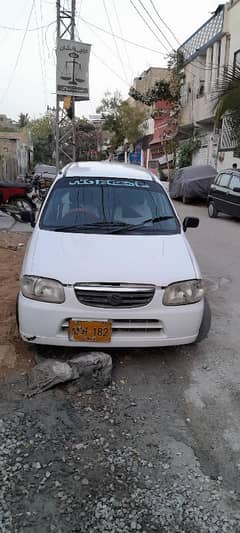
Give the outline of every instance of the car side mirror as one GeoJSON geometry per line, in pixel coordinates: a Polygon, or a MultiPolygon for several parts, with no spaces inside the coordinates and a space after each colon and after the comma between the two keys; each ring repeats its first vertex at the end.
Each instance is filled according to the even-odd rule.
{"type": "Polygon", "coordinates": [[[35,214],[33,212],[29,211],[22,211],[21,215],[21,219],[23,223],[30,223],[32,227],[35,227],[36,222],[35,221],[35,214]]]}
{"type": "Polygon", "coordinates": [[[234,189],[233,187],[233,192],[238,193],[240,193],[240,187],[235,187],[234,189]]]}
{"type": "Polygon", "coordinates": [[[187,229],[188,228],[197,228],[199,225],[199,218],[195,217],[185,217],[184,221],[183,222],[183,229],[185,233],[187,229]]]}

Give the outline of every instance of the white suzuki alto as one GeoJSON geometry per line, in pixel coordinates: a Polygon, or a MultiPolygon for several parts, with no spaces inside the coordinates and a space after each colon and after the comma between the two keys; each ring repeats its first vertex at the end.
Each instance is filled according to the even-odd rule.
{"type": "MultiPolygon", "coordinates": [[[[184,233],[187,227],[198,227],[199,219],[186,217],[182,225],[164,188],[158,179],[148,170],[122,164],[88,162],[68,164],[57,177],[42,207],[32,235],[24,258],[17,304],[17,317],[21,338],[27,342],[41,344],[75,347],[142,347],[180,345],[202,340],[208,333],[210,326],[210,310],[204,294],[203,284],[197,263],[184,233]]],[[[30,215],[26,213],[26,220],[30,221],[30,215]]]]}

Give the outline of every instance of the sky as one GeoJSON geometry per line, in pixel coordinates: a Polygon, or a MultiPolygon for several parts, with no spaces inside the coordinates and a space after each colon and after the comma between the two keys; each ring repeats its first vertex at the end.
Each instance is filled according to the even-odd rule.
{"type": "MultiPolygon", "coordinates": [[[[166,54],[184,41],[209,18],[218,5],[219,0],[136,0],[76,0],[76,37],[86,43],[92,44],[89,69],[90,77],[90,101],[78,103],[76,111],[78,116],[87,116],[95,113],[105,92],[118,90],[126,98],[133,79],[151,66],[158,67],[166,66],[166,54]],[[153,50],[152,51],[126,43],[98,29],[93,25],[153,50]],[[157,16],[153,6],[157,9],[162,19],[173,32],[170,33],[157,16]],[[158,26],[157,28],[147,14],[144,7],[158,26]],[[132,4],[138,8],[142,16],[137,13],[132,4]],[[146,25],[146,20],[152,29],[146,25]]],[[[56,68],[55,51],[56,29],[56,2],[52,0],[0,0],[0,114],[5,114],[16,120],[20,112],[27,113],[34,119],[45,114],[47,106],[55,106],[55,72],[56,68]]],[[[66,7],[70,6],[72,0],[60,0],[66,7]]]]}

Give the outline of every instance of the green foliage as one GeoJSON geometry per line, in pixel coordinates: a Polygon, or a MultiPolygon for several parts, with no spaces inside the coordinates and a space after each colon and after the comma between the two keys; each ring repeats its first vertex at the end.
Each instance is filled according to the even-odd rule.
{"type": "Polygon", "coordinates": [[[123,144],[126,138],[130,144],[134,144],[143,134],[142,124],[143,124],[145,117],[145,112],[130,105],[127,101],[123,101],[119,92],[112,95],[110,93],[106,93],[97,112],[102,114],[103,122],[103,129],[110,132],[111,136],[111,150],[115,150],[119,146],[123,144]]]}
{"type": "Polygon", "coordinates": [[[155,101],[162,100],[179,103],[181,82],[184,76],[183,71],[184,62],[184,58],[182,53],[178,51],[175,51],[169,54],[168,58],[169,80],[161,80],[155,83],[154,87],[150,89],[145,93],[141,93],[133,87],[130,88],[129,95],[134,99],[150,107],[155,101]]]}
{"type": "Polygon", "coordinates": [[[238,147],[240,146],[240,67],[234,67],[236,68],[229,67],[219,81],[215,91],[215,96],[217,100],[215,107],[215,122],[217,127],[221,127],[221,122],[224,116],[226,116],[232,131],[232,135],[235,140],[238,147]]]}
{"type": "Polygon", "coordinates": [[[184,54],[180,51],[172,51],[168,56],[168,67],[170,74],[170,79],[169,84],[171,93],[174,101],[179,102],[180,98],[180,94],[181,86],[185,76],[184,71],[184,54]]]}
{"type": "Polygon", "coordinates": [[[200,143],[199,139],[193,138],[192,138],[187,141],[179,145],[177,152],[178,166],[180,168],[192,165],[192,157],[195,152],[200,148],[200,143]]]}
{"type": "Polygon", "coordinates": [[[18,125],[21,129],[22,128],[28,125],[29,121],[29,117],[28,113],[24,114],[25,113],[20,113],[18,120],[18,125]]]}
{"type": "Polygon", "coordinates": [[[129,95],[134,99],[148,106],[150,106],[155,102],[159,100],[173,101],[173,98],[170,89],[169,81],[168,83],[165,79],[155,83],[154,87],[146,92],[142,94],[133,87],[130,88],[129,95]]]}
{"type": "Polygon", "coordinates": [[[55,114],[52,112],[48,112],[41,118],[30,121],[28,125],[29,131],[30,131],[34,149],[34,163],[45,163],[52,164],[52,157],[53,149],[52,142],[54,137],[55,127],[55,114]]]}

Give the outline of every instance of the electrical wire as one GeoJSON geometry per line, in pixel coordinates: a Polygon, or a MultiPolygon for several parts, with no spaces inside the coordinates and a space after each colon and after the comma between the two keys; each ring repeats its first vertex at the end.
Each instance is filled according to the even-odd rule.
{"type": "Polygon", "coordinates": [[[101,58],[93,51],[92,52],[92,53],[103,65],[117,77],[124,83],[129,87],[129,83],[123,78],[113,69],[101,58]]]}
{"type": "MultiPolygon", "coordinates": [[[[43,56],[40,39],[39,31],[37,31],[38,50],[39,54],[40,64],[42,81],[43,87],[43,91],[44,97],[45,107],[47,107],[47,93],[46,74],[46,70],[43,58],[43,56]]],[[[35,14],[36,22],[38,25],[38,16],[36,2],[34,7],[35,9],[35,14]]],[[[40,1],[40,6],[41,4],[41,0],[40,1]]]]}
{"type": "Polygon", "coordinates": [[[124,41],[129,44],[136,47],[155,53],[163,56],[166,57],[166,53],[161,52],[158,50],[148,47],[122,37],[104,29],[104,28],[98,26],[86,20],[82,17],[80,17],[81,19],[86,25],[91,26],[100,31],[104,33],[112,36],[113,35],[118,39],[124,41]]]}
{"type": "Polygon", "coordinates": [[[6,88],[0,100],[1,104],[4,100],[9,90],[13,80],[20,58],[24,45],[24,44],[27,34],[33,11],[35,3],[35,0],[33,0],[32,4],[28,18],[25,30],[22,39],[15,63],[6,88]]]}
{"type": "Polygon", "coordinates": [[[130,0],[130,2],[135,10],[138,14],[141,19],[148,28],[158,41],[161,45],[166,51],[168,54],[169,52],[169,51],[165,44],[163,43],[159,37],[155,32],[150,25],[145,19],[134,3],[133,0],[130,0]]]}
{"type": "MultiPolygon", "coordinates": [[[[99,62],[100,62],[110,71],[124,83],[129,87],[129,83],[123,78],[113,69],[100,57],[92,50],[91,53],[93,55],[97,58],[99,62]]],[[[78,28],[76,28],[78,36],[79,41],[80,39],[80,37],[78,28]]]]}
{"type": "Polygon", "coordinates": [[[159,19],[169,32],[179,45],[181,44],[179,40],[178,39],[175,34],[164,20],[160,15],[159,12],[156,7],[153,0],[150,0],[152,6],[159,19]]]}
{"type": "MultiPolygon", "coordinates": [[[[131,64],[130,59],[127,48],[126,42],[127,41],[123,40],[124,47],[127,60],[128,64],[129,71],[131,72],[132,77],[134,77],[134,72],[131,64]]],[[[118,24],[120,34],[123,39],[123,34],[121,25],[119,16],[118,15],[116,4],[116,2],[117,1],[113,0],[113,5],[115,14],[118,24]]]]}
{"type": "MultiPolygon", "coordinates": [[[[118,44],[115,36],[113,35],[113,38],[117,54],[124,74],[124,76],[128,84],[128,78],[126,72],[125,66],[119,50],[118,44]]],[[[113,29],[111,21],[105,0],[102,0],[106,14],[108,21],[109,26],[112,33],[113,34],[113,29]]]]}
{"type": "MultiPolygon", "coordinates": [[[[45,25],[32,28],[28,28],[27,31],[28,32],[36,31],[47,28],[51,25],[56,23],[55,19],[54,21],[51,22],[45,25]]],[[[21,28],[6,26],[0,25],[0,29],[4,29],[10,31],[25,31],[25,28],[21,28]]]]}
{"type": "Polygon", "coordinates": [[[169,40],[161,29],[160,27],[149,12],[145,5],[144,4],[142,0],[138,0],[138,1],[151,20],[155,26],[161,34],[169,46],[171,50],[173,47],[169,40]]]}
{"type": "MultiPolygon", "coordinates": [[[[106,48],[111,54],[111,56],[112,56],[116,57],[117,60],[118,58],[114,52],[113,53],[112,47],[107,44],[93,29],[92,27],[89,27],[90,30],[97,38],[106,48]]],[[[78,33],[79,35],[79,31],[78,29],[78,33]]]]}

